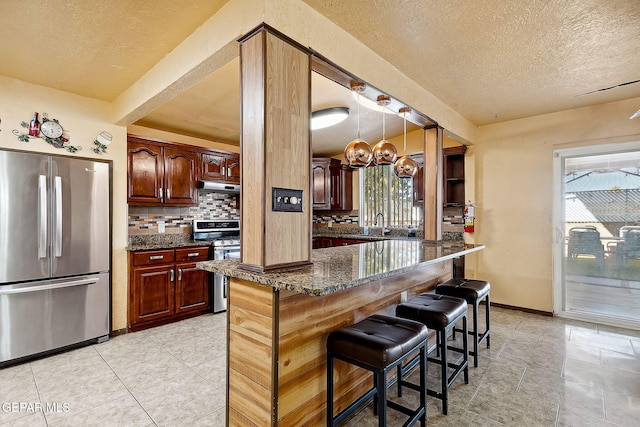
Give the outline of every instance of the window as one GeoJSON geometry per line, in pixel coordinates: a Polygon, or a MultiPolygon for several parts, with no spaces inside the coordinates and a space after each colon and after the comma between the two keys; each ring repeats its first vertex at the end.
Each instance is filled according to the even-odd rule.
{"type": "Polygon", "coordinates": [[[413,207],[413,184],[411,179],[401,179],[396,176],[393,169],[393,165],[360,168],[360,226],[407,226],[412,225],[417,228],[422,221],[422,207],[413,207]],[[383,221],[379,219],[382,214],[383,221]]]}

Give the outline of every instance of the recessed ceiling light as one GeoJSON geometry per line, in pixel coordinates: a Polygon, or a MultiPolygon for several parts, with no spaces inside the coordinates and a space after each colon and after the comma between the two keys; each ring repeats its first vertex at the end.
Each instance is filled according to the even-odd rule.
{"type": "Polygon", "coordinates": [[[343,121],[348,117],[349,113],[349,109],[345,107],[334,107],[330,108],[324,109],[312,112],[311,125],[311,130],[315,130],[333,126],[343,121]]]}

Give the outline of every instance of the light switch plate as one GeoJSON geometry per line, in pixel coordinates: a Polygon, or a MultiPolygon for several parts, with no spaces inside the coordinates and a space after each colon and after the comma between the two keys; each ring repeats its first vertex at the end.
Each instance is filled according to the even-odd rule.
{"type": "Polygon", "coordinates": [[[286,189],[273,187],[272,190],[272,211],[283,212],[303,212],[303,190],[286,189]]]}

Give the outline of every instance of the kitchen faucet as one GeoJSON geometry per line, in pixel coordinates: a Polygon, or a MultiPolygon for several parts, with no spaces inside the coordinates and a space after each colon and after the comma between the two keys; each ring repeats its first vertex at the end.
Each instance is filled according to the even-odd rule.
{"type": "Polygon", "coordinates": [[[384,215],[381,213],[377,213],[375,217],[375,220],[374,225],[377,226],[378,226],[378,216],[381,216],[382,218],[382,224],[381,224],[384,228],[384,215]]]}

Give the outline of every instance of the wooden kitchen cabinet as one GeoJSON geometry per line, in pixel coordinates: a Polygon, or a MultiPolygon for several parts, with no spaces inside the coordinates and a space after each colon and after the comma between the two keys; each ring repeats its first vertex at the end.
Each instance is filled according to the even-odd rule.
{"type": "Polygon", "coordinates": [[[312,158],[312,168],[313,210],[344,210],[348,211],[352,210],[352,170],[349,166],[341,164],[339,160],[330,158],[312,158]]]}
{"type": "Polygon", "coordinates": [[[424,206],[424,162],[422,158],[418,159],[414,158],[414,159],[418,165],[417,173],[412,177],[413,201],[413,206],[424,206]]]}
{"type": "Polygon", "coordinates": [[[163,152],[162,147],[154,144],[150,144],[140,141],[135,141],[129,140],[127,148],[128,150],[128,202],[131,204],[161,204],[163,201],[161,190],[163,188],[164,166],[163,152]]]}
{"type": "Polygon", "coordinates": [[[313,201],[312,206],[313,210],[331,210],[331,172],[330,167],[332,159],[326,158],[312,158],[312,199],[313,201]]]}
{"type": "Polygon", "coordinates": [[[176,313],[181,313],[206,310],[210,307],[210,296],[211,292],[208,272],[196,268],[196,262],[209,259],[209,248],[198,247],[200,248],[186,248],[176,249],[176,271],[177,275],[176,286],[176,313]]]}
{"type": "MultiPolygon", "coordinates": [[[[443,149],[443,206],[459,206],[464,205],[465,201],[464,153],[466,152],[466,146],[462,145],[443,149]]],[[[424,163],[422,159],[413,158],[418,164],[418,170],[412,181],[413,189],[413,206],[424,206],[424,163]]]]}
{"type": "Polygon", "coordinates": [[[443,200],[444,206],[462,206],[465,202],[465,192],[464,155],[466,151],[466,146],[460,145],[461,146],[452,147],[444,149],[444,157],[443,161],[444,179],[443,200]]]}
{"type": "Polygon", "coordinates": [[[200,151],[200,180],[224,182],[232,184],[240,184],[240,161],[239,154],[235,153],[229,153],[210,150],[210,151],[200,151]]]}
{"type": "Polygon", "coordinates": [[[312,248],[314,249],[323,248],[327,248],[332,246],[332,239],[327,237],[314,237],[312,241],[312,248]]]}
{"type": "Polygon", "coordinates": [[[316,237],[314,237],[312,245],[313,249],[324,248],[339,246],[344,246],[358,244],[363,243],[367,243],[379,240],[380,239],[369,239],[345,238],[316,237]]]}
{"type": "Polygon", "coordinates": [[[211,293],[209,273],[196,268],[196,262],[209,259],[210,250],[208,246],[161,250],[131,252],[129,260],[130,279],[129,312],[129,331],[135,331],[183,319],[208,312],[210,308],[210,297],[211,293]]]}
{"type": "Polygon", "coordinates": [[[164,152],[165,162],[164,187],[166,189],[164,193],[164,203],[170,205],[188,206],[198,204],[197,179],[197,154],[194,152],[166,147],[164,152]]]}
{"type": "Polygon", "coordinates": [[[330,164],[331,186],[331,210],[344,210],[348,211],[352,210],[353,200],[353,186],[352,181],[353,171],[350,166],[334,162],[330,164]]]}
{"type": "Polygon", "coordinates": [[[128,203],[132,205],[153,206],[165,205],[184,206],[194,206],[198,204],[197,179],[197,170],[198,158],[197,153],[184,146],[170,144],[128,135],[128,203]]]}

